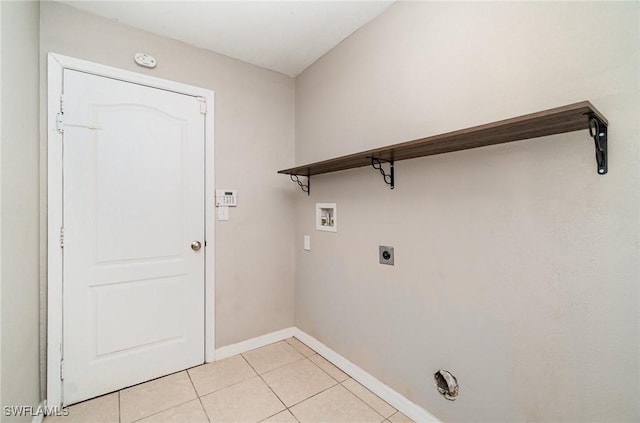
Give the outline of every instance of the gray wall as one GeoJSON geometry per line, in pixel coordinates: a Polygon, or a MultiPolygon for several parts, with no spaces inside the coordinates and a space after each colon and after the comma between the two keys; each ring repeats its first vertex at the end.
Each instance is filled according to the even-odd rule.
{"type": "MultiPolygon", "coordinates": [[[[3,2],[0,31],[2,71],[1,76],[1,98],[2,108],[0,173],[2,213],[0,221],[1,231],[1,315],[1,366],[2,372],[0,391],[2,406],[9,405],[37,406],[40,401],[38,364],[39,344],[38,332],[39,284],[38,217],[39,197],[38,68],[38,46],[39,4],[35,2],[3,2]]],[[[13,418],[5,417],[2,409],[1,421],[30,421],[32,417],[13,418]]]]}
{"type": "MultiPolygon", "coordinates": [[[[293,253],[294,215],[291,198],[295,193],[293,185],[274,171],[293,162],[294,146],[294,81],[289,77],[198,48],[142,31],[56,3],[43,2],[41,6],[40,58],[41,62],[42,124],[46,115],[46,84],[44,79],[47,53],[52,52],[215,90],[215,184],[217,188],[238,189],[238,207],[230,209],[230,221],[216,223],[215,304],[216,348],[238,342],[293,325],[294,309],[293,253]],[[142,69],[134,64],[133,55],[137,52],[145,52],[156,56],[159,65],[153,70],[142,69]]],[[[46,140],[42,137],[42,155],[46,158],[46,140]]],[[[41,218],[46,225],[46,209],[42,209],[41,218]]]]}
{"type": "Polygon", "coordinates": [[[463,128],[589,99],[610,120],[609,175],[597,176],[593,144],[586,131],[412,160],[396,163],[396,189],[388,190],[377,171],[364,168],[313,177],[310,197],[298,193],[296,225],[296,325],[445,421],[503,422],[524,421],[638,421],[639,200],[638,145],[640,108],[638,3],[474,3],[400,2],[317,61],[296,80],[296,164],[300,164],[463,128]],[[337,202],[339,226],[337,234],[314,231],[314,202],[337,202]],[[440,367],[452,371],[462,386],[458,401],[448,402],[435,391],[432,374],[440,367]],[[395,267],[378,265],[378,244],[395,246],[395,267]],[[311,234],[312,252],[302,251],[302,234],[311,234]]]}

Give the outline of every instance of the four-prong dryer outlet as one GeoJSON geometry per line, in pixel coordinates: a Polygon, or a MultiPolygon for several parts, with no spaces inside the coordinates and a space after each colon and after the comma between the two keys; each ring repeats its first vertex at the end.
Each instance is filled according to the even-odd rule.
{"type": "Polygon", "coordinates": [[[394,265],[394,248],[389,246],[379,246],[379,263],[381,264],[390,265],[394,265]]]}

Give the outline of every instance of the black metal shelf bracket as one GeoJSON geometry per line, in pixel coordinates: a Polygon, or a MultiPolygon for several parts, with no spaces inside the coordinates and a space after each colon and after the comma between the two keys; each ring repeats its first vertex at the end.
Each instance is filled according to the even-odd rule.
{"type": "Polygon", "coordinates": [[[390,189],[394,189],[394,161],[392,161],[371,157],[371,166],[375,169],[379,171],[383,177],[385,184],[389,185],[390,189]],[[382,162],[389,163],[389,173],[386,173],[382,166],[382,162]]]}
{"type": "Polygon", "coordinates": [[[290,174],[290,179],[295,182],[299,185],[303,192],[307,193],[307,195],[310,195],[310,176],[306,176],[307,180],[306,179],[306,184],[301,181],[300,182],[299,176],[301,175],[298,175],[290,174]]]}
{"type": "Polygon", "coordinates": [[[607,125],[595,116],[593,115],[589,115],[589,130],[590,136],[594,139],[595,149],[595,154],[597,165],[597,170],[598,174],[603,175],[608,172],[608,144],[607,140],[608,130],[607,125]]]}

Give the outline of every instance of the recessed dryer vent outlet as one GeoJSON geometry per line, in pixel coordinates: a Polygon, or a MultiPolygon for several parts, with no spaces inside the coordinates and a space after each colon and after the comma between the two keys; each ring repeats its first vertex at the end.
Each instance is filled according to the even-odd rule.
{"type": "Polygon", "coordinates": [[[454,401],[457,397],[459,393],[459,388],[457,380],[451,373],[445,370],[438,370],[434,375],[435,384],[440,394],[441,394],[448,400],[454,401]]]}

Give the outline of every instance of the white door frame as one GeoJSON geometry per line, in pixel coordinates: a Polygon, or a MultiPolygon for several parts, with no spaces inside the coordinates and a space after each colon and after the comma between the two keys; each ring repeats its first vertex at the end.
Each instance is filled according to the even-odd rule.
{"type": "Polygon", "coordinates": [[[62,134],[57,132],[56,116],[60,111],[61,102],[60,95],[63,89],[63,69],[69,69],[206,99],[207,110],[205,117],[205,295],[205,362],[214,362],[215,343],[214,328],[214,250],[215,196],[214,173],[214,91],[94,63],[53,53],[48,53],[48,98],[47,121],[48,165],[48,226],[47,257],[48,261],[47,282],[47,406],[58,406],[62,404],[61,362],[62,358],[62,319],[63,315],[62,300],[63,273],[62,262],[62,249],[60,243],[60,230],[63,221],[62,134]]]}

